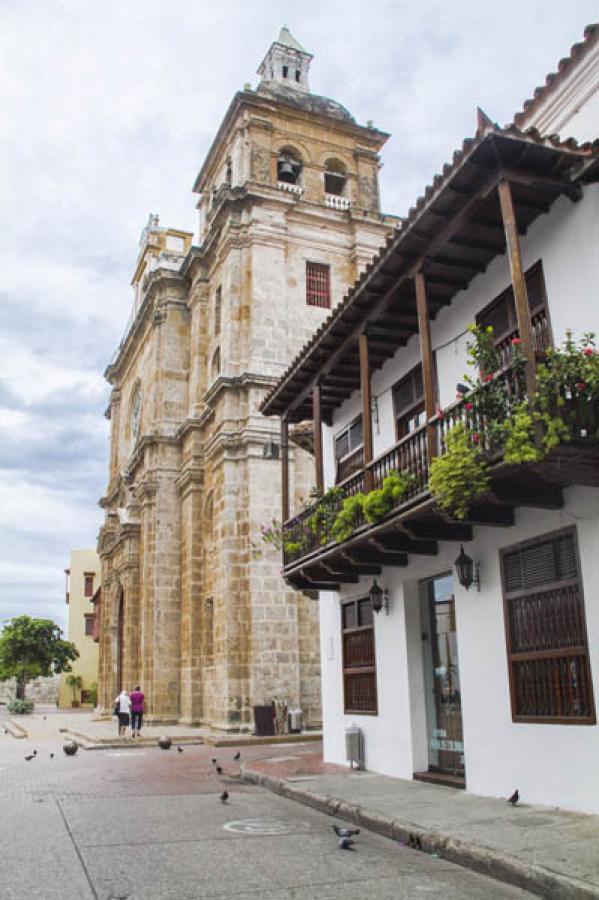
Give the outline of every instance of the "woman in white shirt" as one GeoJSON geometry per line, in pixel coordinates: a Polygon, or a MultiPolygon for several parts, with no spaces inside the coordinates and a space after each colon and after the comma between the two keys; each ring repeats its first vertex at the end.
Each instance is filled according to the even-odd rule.
{"type": "Polygon", "coordinates": [[[115,700],[115,712],[118,718],[119,728],[119,736],[126,737],[126,732],[129,725],[130,719],[131,702],[128,693],[123,689],[115,700]]]}

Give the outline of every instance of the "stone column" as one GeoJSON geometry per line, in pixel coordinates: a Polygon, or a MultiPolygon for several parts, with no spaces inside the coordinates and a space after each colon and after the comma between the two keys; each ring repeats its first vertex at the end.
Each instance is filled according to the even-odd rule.
{"type": "Polygon", "coordinates": [[[201,588],[202,584],[201,558],[202,550],[202,535],[201,530],[203,499],[203,467],[191,465],[184,469],[177,481],[180,492],[181,512],[181,708],[181,721],[187,724],[199,723],[202,718],[202,610],[201,588]]]}

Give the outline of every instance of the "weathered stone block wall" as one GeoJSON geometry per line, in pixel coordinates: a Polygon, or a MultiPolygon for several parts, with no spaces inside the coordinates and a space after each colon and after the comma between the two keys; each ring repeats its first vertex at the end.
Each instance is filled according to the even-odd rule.
{"type": "MultiPolygon", "coordinates": [[[[58,700],[60,684],[60,675],[55,675],[44,678],[38,678],[32,681],[27,684],[25,696],[36,703],[53,704],[58,704],[58,700]]],[[[16,693],[16,682],[14,678],[0,683],[0,703],[5,704],[15,697],[16,693]]]]}

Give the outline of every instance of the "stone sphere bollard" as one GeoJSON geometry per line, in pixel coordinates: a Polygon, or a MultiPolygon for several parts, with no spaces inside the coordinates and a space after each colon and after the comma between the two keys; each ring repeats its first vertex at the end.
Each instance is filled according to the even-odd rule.
{"type": "Polygon", "coordinates": [[[72,756],[76,754],[78,749],[78,745],[76,741],[68,740],[63,745],[63,752],[67,755],[72,756]]]}
{"type": "Polygon", "coordinates": [[[158,745],[159,745],[161,749],[166,750],[170,749],[172,742],[169,736],[161,736],[158,741],[158,745]]]}

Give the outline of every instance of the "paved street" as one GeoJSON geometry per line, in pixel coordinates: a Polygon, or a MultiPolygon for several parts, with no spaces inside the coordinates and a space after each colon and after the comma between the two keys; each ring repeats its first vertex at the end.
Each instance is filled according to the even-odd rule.
{"type": "MultiPolygon", "coordinates": [[[[187,900],[198,898],[237,898],[351,900],[355,898],[460,898],[524,898],[530,895],[365,831],[360,834],[354,851],[338,851],[330,817],[253,786],[239,784],[232,749],[190,746],[181,753],[150,747],[136,749],[81,751],[73,758],[65,757],[50,714],[46,722],[31,723],[31,739],[16,740],[0,731],[0,899],[87,900],[187,900]],[[230,802],[223,806],[217,797],[225,786],[230,794],[230,802]],[[218,777],[210,759],[217,756],[225,771],[218,777]],[[28,762],[23,758],[35,749],[38,756],[28,762]]],[[[241,747],[243,761],[313,752],[313,745],[241,747]]]]}

